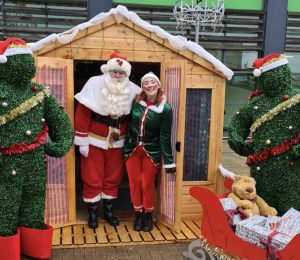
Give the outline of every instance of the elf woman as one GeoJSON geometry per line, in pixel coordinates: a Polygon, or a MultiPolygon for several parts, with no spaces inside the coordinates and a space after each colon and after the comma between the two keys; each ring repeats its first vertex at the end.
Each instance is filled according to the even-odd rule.
{"type": "Polygon", "coordinates": [[[128,174],[131,199],[136,215],[134,226],[134,230],[150,232],[153,228],[153,222],[152,213],[154,208],[155,198],[155,181],[158,171],[161,166],[166,168],[166,173],[176,173],[175,165],[173,161],[171,145],[172,111],[171,107],[166,101],[161,88],[159,78],[150,71],[141,78],[142,92],[137,97],[132,107],[132,117],[127,135],[125,140],[124,151],[125,162],[128,174]]]}

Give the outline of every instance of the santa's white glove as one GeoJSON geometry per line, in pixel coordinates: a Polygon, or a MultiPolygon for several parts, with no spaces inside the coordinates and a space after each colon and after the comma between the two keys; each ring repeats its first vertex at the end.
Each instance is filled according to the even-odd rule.
{"type": "Polygon", "coordinates": [[[79,148],[79,150],[82,156],[83,155],[84,157],[88,157],[89,149],[89,145],[80,145],[79,148]]]}

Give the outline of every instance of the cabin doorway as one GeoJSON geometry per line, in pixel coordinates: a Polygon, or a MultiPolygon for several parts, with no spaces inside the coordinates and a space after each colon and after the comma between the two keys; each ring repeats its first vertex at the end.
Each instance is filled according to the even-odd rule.
{"type": "MultiPolygon", "coordinates": [[[[74,95],[81,91],[84,85],[90,77],[102,74],[100,67],[103,64],[107,61],[95,61],[75,60],[74,63],[74,95]]],[[[130,220],[134,218],[133,209],[131,204],[130,197],[127,173],[125,169],[124,170],[123,178],[119,190],[119,195],[115,202],[114,209],[116,215],[121,221],[130,220]]],[[[81,196],[82,190],[82,182],[80,176],[80,154],[77,146],[75,149],[75,162],[76,184],[76,208],[77,222],[86,222],[87,218],[87,208],[83,201],[81,196]]],[[[140,86],[140,80],[143,75],[151,71],[160,77],[160,63],[151,63],[131,62],[132,68],[130,80],[139,86],[140,86]]],[[[101,211],[103,207],[100,207],[100,219],[103,216],[101,211]]],[[[77,102],[75,99],[74,109],[76,109],[77,102]]]]}

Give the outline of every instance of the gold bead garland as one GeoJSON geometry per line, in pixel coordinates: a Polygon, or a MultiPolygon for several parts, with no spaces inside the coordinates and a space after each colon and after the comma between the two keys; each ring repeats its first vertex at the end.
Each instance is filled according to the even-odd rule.
{"type": "Polygon", "coordinates": [[[250,132],[249,137],[252,137],[254,132],[256,131],[256,129],[266,122],[271,120],[282,111],[293,106],[294,105],[299,103],[300,101],[300,94],[297,94],[290,99],[281,103],[269,111],[253,123],[250,128],[250,132]]]}
{"type": "Polygon", "coordinates": [[[46,88],[41,92],[40,92],[36,95],[22,103],[21,105],[15,108],[9,112],[1,116],[0,117],[0,126],[4,125],[5,124],[10,121],[14,120],[17,117],[27,112],[37,105],[38,105],[38,103],[42,102],[45,96],[49,96],[50,94],[50,90],[47,88],[46,88]]]}
{"type": "Polygon", "coordinates": [[[240,260],[240,258],[239,257],[235,257],[229,254],[225,251],[222,249],[218,247],[214,246],[208,242],[205,238],[200,236],[199,240],[203,247],[205,249],[210,253],[215,256],[222,260],[240,260]]]}

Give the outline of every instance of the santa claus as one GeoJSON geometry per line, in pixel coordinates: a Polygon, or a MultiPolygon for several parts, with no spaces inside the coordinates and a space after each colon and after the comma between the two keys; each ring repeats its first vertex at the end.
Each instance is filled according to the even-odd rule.
{"type": "Polygon", "coordinates": [[[98,228],[98,215],[99,203],[102,198],[103,204],[104,219],[112,226],[117,226],[119,223],[118,219],[113,215],[113,201],[118,195],[118,188],[122,178],[123,172],[122,151],[132,102],[136,95],[140,93],[140,88],[129,80],[131,70],[131,66],[126,58],[120,56],[114,53],[111,56],[109,61],[100,67],[103,75],[91,77],[84,86],[80,93],[75,95],[75,99],[79,102],[76,109],[75,120],[75,144],[79,146],[79,150],[81,154],[81,176],[83,184],[83,189],[82,194],[84,202],[87,203],[89,216],[88,225],[91,228],[98,228]]]}

